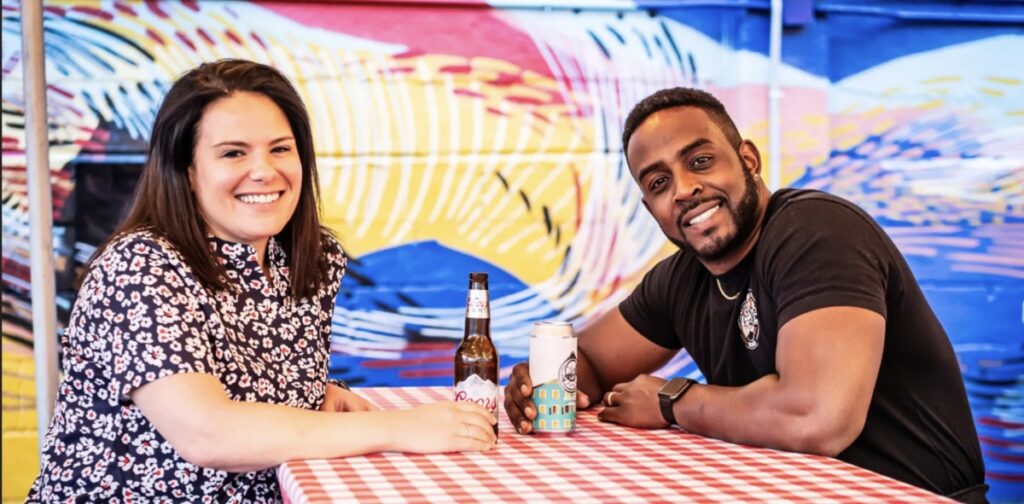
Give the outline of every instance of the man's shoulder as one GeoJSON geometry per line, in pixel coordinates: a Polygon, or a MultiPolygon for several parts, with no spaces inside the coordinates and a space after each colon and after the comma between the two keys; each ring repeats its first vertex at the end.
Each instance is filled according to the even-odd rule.
{"type": "MultiPolygon", "coordinates": [[[[872,227],[878,227],[874,219],[855,203],[839,196],[818,190],[810,189],[798,189],[786,188],[775,192],[772,196],[769,205],[770,218],[766,225],[766,229],[774,226],[781,222],[792,224],[806,222],[820,222],[824,219],[829,218],[842,217],[856,223],[864,223],[872,227]]],[[[831,224],[840,225],[842,221],[836,221],[831,224]]]]}

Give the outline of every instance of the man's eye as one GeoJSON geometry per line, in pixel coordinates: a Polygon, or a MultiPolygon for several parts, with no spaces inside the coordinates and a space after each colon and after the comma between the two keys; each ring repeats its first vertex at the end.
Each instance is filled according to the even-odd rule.
{"type": "Polygon", "coordinates": [[[662,176],[663,177],[658,177],[651,181],[649,185],[649,192],[655,193],[659,191],[664,187],[667,182],[667,178],[662,176]]]}
{"type": "Polygon", "coordinates": [[[691,164],[691,167],[695,169],[701,169],[705,168],[710,164],[712,160],[712,156],[708,155],[702,155],[695,158],[694,159],[691,164]]]}

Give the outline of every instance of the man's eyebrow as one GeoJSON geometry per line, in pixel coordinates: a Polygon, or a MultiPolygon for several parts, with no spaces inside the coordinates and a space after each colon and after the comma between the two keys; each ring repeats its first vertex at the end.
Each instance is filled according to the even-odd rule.
{"type": "MultiPolygon", "coordinates": [[[[687,156],[694,150],[711,143],[710,139],[701,137],[691,142],[678,151],[675,156],[677,159],[681,159],[687,156]]],[[[648,173],[663,167],[664,163],[659,160],[639,170],[637,176],[638,181],[642,180],[648,173]]]]}
{"type": "Polygon", "coordinates": [[[677,152],[676,157],[678,159],[682,159],[686,157],[693,151],[703,146],[711,143],[710,139],[701,137],[695,140],[682,148],[677,152]]]}

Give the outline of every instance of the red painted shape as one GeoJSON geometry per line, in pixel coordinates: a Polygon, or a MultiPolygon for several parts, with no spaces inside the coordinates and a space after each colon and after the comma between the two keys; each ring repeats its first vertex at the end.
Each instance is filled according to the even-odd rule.
{"type": "Polygon", "coordinates": [[[124,14],[132,16],[137,18],[137,14],[133,8],[126,4],[119,2],[115,2],[113,5],[116,10],[124,14]]]}
{"type": "Polygon", "coordinates": [[[181,4],[195,12],[199,12],[200,10],[199,6],[197,1],[193,0],[181,0],[181,4]]]}
{"type": "Polygon", "coordinates": [[[416,366],[427,364],[448,363],[453,362],[453,355],[438,355],[440,356],[390,360],[369,360],[361,363],[361,367],[371,369],[380,369],[416,366]]]}
{"type": "Polygon", "coordinates": [[[146,4],[150,11],[159,17],[163,19],[170,19],[170,16],[166,12],[161,9],[157,0],[146,0],[146,4]]]}
{"type": "Polygon", "coordinates": [[[487,82],[492,85],[504,87],[521,84],[523,83],[522,74],[499,73],[497,77],[493,80],[487,82]]]}
{"type": "Polygon", "coordinates": [[[440,68],[439,71],[443,73],[464,74],[470,73],[472,70],[472,65],[448,65],[440,68]]]}
{"type": "Polygon", "coordinates": [[[499,12],[480,2],[480,7],[417,6],[403,5],[336,5],[278,2],[256,2],[263,7],[305,25],[387,43],[404,45],[422,53],[456,55],[468,58],[485,57],[509,62],[520,67],[549,77],[553,75],[534,42],[526,33],[502,19],[499,12]]]}
{"type": "Polygon", "coordinates": [[[512,95],[505,98],[506,101],[517,104],[528,105],[541,105],[546,103],[545,101],[537,99],[537,98],[521,96],[516,96],[512,95]]]}
{"type": "MultiPolygon", "coordinates": [[[[44,6],[43,8],[44,12],[47,12],[62,17],[66,15],[66,11],[62,8],[57,6],[44,6]]],[[[9,6],[4,6],[5,10],[9,10],[18,11],[16,7],[10,9],[6,8],[9,6]]]]}
{"type": "Polygon", "coordinates": [[[110,13],[100,9],[88,6],[80,6],[76,5],[69,8],[73,11],[78,12],[99,18],[104,20],[109,21],[113,20],[114,16],[110,13]]]}
{"type": "Polygon", "coordinates": [[[67,98],[73,98],[74,94],[64,89],[52,84],[48,84],[47,87],[48,90],[55,92],[67,98]]]}
{"type": "Polygon", "coordinates": [[[146,31],[147,36],[156,42],[161,45],[165,45],[165,40],[150,28],[147,28],[146,31]]]}
{"type": "Polygon", "coordinates": [[[196,51],[196,47],[194,43],[183,33],[181,31],[177,31],[176,36],[179,40],[190,48],[193,52],[196,51]]]}
{"type": "Polygon", "coordinates": [[[399,376],[403,378],[420,378],[435,377],[454,376],[454,366],[449,366],[450,367],[432,369],[418,370],[405,370],[399,372],[399,376]]]}
{"type": "Polygon", "coordinates": [[[262,48],[267,49],[267,45],[266,44],[263,40],[257,33],[253,32],[250,33],[251,36],[262,48]]]}
{"type": "Polygon", "coordinates": [[[490,113],[504,117],[505,117],[509,116],[506,113],[492,107],[486,107],[486,111],[490,113]]]}
{"type": "Polygon", "coordinates": [[[453,94],[458,95],[471,97],[476,98],[485,98],[485,95],[471,90],[465,89],[460,89],[453,90],[453,94]]]}
{"type": "Polygon", "coordinates": [[[552,121],[545,115],[535,111],[530,114],[533,116],[537,119],[541,121],[546,123],[551,124],[552,121]]]}
{"type": "Polygon", "coordinates": [[[231,30],[230,29],[226,29],[225,31],[225,35],[233,42],[239,45],[242,45],[242,40],[231,30]]]}
{"type": "Polygon", "coordinates": [[[407,59],[419,57],[423,56],[427,53],[421,49],[410,49],[403,52],[397,53],[392,56],[396,59],[407,59]]]}
{"type": "Polygon", "coordinates": [[[201,28],[197,28],[197,33],[207,44],[212,46],[217,44],[214,41],[207,32],[201,28]]]}

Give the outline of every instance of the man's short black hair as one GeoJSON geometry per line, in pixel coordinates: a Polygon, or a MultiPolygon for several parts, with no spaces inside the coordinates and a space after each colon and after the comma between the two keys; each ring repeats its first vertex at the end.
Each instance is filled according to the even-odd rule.
{"type": "Polygon", "coordinates": [[[696,107],[702,109],[716,124],[731,144],[733,148],[738,149],[742,139],[734,123],[719,100],[709,93],[698,89],[677,87],[658,91],[639,102],[631,111],[625,122],[622,140],[622,149],[626,150],[630,139],[635,130],[651,115],[661,110],[684,106],[696,107]]]}

